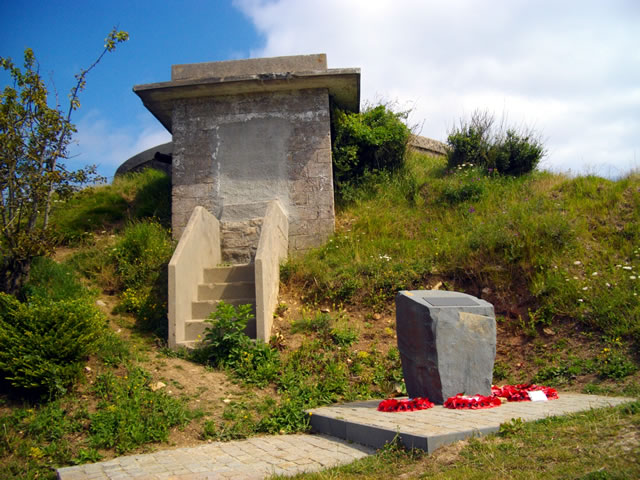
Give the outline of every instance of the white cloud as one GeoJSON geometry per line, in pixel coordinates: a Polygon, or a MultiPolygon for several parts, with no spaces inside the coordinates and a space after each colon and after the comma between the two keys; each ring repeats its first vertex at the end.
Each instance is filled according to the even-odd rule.
{"type": "Polygon", "coordinates": [[[74,138],[74,144],[71,149],[72,158],[66,162],[70,168],[78,168],[88,165],[97,165],[101,175],[111,177],[118,166],[132,156],[154,146],[171,141],[171,136],[158,122],[148,118],[140,118],[138,124],[127,126],[118,126],[111,123],[98,110],[93,110],[84,115],[76,124],[78,131],[74,138]]]}
{"type": "Polygon", "coordinates": [[[251,53],[253,57],[327,52],[330,67],[360,67],[362,71],[362,99],[372,101],[381,98],[413,106],[412,123],[423,125],[422,134],[444,140],[449,129],[462,116],[481,108],[507,118],[515,124],[535,127],[546,140],[549,154],[546,168],[617,176],[640,166],[640,55],[640,39],[637,28],[640,23],[640,3],[634,0],[601,2],[597,0],[531,1],[504,0],[488,2],[469,0],[432,1],[428,0],[239,0],[234,3],[248,16],[265,39],[264,47],[251,53]]]}

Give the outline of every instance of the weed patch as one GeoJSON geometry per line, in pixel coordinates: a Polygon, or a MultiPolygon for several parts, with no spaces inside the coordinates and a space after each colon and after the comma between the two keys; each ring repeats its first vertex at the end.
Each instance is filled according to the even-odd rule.
{"type": "Polygon", "coordinates": [[[171,397],[162,391],[153,392],[150,387],[150,376],[140,368],[129,369],[127,376],[119,377],[110,372],[102,373],[96,380],[94,389],[100,400],[99,411],[89,415],[90,425],[90,445],[95,448],[113,448],[120,454],[147,443],[166,441],[171,427],[184,425],[189,421],[191,414],[182,401],[171,397]]]}

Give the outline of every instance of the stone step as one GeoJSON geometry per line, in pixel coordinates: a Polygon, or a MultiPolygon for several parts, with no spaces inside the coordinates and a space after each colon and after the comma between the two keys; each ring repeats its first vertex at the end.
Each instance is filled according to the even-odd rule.
{"type": "Polygon", "coordinates": [[[238,281],[236,282],[214,283],[202,284],[198,285],[198,291],[197,296],[198,300],[213,300],[224,299],[225,301],[237,298],[248,298],[255,297],[255,283],[250,281],[238,281]]]}
{"type": "MultiPolygon", "coordinates": [[[[201,300],[192,302],[192,320],[204,320],[215,310],[220,302],[220,300],[201,300]]],[[[220,299],[227,303],[236,306],[238,305],[251,304],[253,308],[253,313],[255,316],[255,296],[253,297],[230,299],[220,299]]]]}
{"type": "Polygon", "coordinates": [[[216,283],[243,282],[255,282],[255,273],[253,264],[240,264],[238,265],[224,266],[204,269],[204,284],[216,283]]]}

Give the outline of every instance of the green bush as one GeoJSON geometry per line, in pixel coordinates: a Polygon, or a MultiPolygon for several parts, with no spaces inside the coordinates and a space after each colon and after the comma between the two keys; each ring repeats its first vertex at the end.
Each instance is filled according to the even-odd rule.
{"type": "Polygon", "coordinates": [[[204,338],[204,344],[195,356],[203,359],[214,366],[230,368],[237,377],[250,384],[264,386],[275,378],[278,373],[280,365],[278,352],[260,340],[253,341],[244,332],[249,320],[253,318],[252,305],[240,305],[236,307],[221,301],[214,312],[208,317],[204,338]]]}
{"type": "Polygon", "coordinates": [[[334,183],[338,200],[349,201],[352,190],[359,185],[367,173],[398,170],[403,166],[405,153],[410,131],[403,121],[407,114],[394,112],[382,104],[375,107],[367,109],[361,113],[350,113],[337,109],[332,111],[333,173],[334,183]]]}
{"type": "Polygon", "coordinates": [[[53,302],[41,300],[26,304],[21,303],[10,295],[0,294],[0,371],[4,380],[19,391],[54,397],[64,393],[77,377],[87,356],[96,351],[106,327],[105,319],[95,306],[83,299],[62,300],[53,302]]]}
{"type": "Polygon", "coordinates": [[[510,128],[503,131],[501,127],[496,130],[494,126],[494,117],[486,112],[475,111],[468,122],[462,121],[459,127],[453,130],[448,136],[447,142],[450,148],[447,157],[449,168],[473,165],[503,174],[517,176],[533,171],[545,153],[543,144],[533,131],[520,131],[510,128]]]}

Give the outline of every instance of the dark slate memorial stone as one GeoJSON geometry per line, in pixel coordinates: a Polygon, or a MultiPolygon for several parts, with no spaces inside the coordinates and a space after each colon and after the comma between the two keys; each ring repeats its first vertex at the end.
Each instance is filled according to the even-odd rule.
{"type": "Polygon", "coordinates": [[[427,397],[436,404],[443,404],[446,399],[459,393],[489,395],[491,391],[492,377],[496,348],[496,328],[494,310],[490,303],[467,294],[456,292],[420,290],[399,292],[396,298],[396,318],[398,345],[401,357],[404,377],[408,394],[411,398],[427,397]]]}

